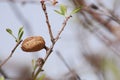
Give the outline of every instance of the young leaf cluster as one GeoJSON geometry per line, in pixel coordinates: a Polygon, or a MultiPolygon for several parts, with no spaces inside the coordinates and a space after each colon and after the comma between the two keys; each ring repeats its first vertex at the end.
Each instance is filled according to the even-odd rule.
{"type": "Polygon", "coordinates": [[[18,32],[18,36],[16,37],[13,33],[13,31],[9,28],[6,29],[7,32],[14,38],[16,42],[19,42],[20,41],[22,37],[24,32],[23,27],[20,27],[18,32]]]}
{"type": "Polygon", "coordinates": [[[65,5],[61,4],[60,6],[60,10],[55,10],[55,12],[61,15],[66,16],[67,11],[67,7],[65,5]]]}
{"type": "MultiPolygon", "coordinates": [[[[60,6],[60,10],[54,10],[55,12],[61,15],[66,16],[67,13],[68,15],[67,11],[67,7],[65,5],[61,4],[60,6]]],[[[78,12],[82,9],[82,6],[81,6],[77,8],[75,8],[75,9],[71,11],[69,15],[72,15],[78,12]]]]}

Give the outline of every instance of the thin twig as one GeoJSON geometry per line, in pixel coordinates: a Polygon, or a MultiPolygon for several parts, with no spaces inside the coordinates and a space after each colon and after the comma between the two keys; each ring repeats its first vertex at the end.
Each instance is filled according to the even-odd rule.
{"type": "Polygon", "coordinates": [[[40,66],[33,78],[33,80],[35,80],[37,76],[42,69],[42,68],[50,55],[52,52],[53,48],[55,44],[59,38],[60,35],[63,30],[63,27],[65,27],[65,26],[67,22],[67,20],[65,20],[66,22],[65,23],[61,29],[58,35],[55,39],[55,43],[52,43],[51,47],[50,47],[46,53],[47,54],[44,59],[44,63],[40,66]]]}
{"type": "Polygon", "coordinates": [[[37,76],[42,69],[42,68],[44,65],[44,64],[47,60],[50,55],[51,54],[55,44],[59,38],[67,23],[68,19],[70,19],[71,15],[69,17],[68,16],[64,22],[62,27],[58,33],[57,37],[56,37],[54,42],[53,42],[51,46],[46,53],[47,54],[44,59],[44,63],[40,66],[33,78],[33,80],[35,80],[37,76]]]}
{"type": "Polygon", "coordinates": [[[52,42],[54,42],[54,39],[51,27],[48,16],[46,8],[46,5],[44,3],[46,2],[44,1],[45,0],[41,1],[42,8],[44,12],[46,18],[46,22],[48,27],[49,34],[52,42]]]}
{"type": "Polygon", "coordinates": [[[59,37],[64,29],[67,23],[67,21],[73,16],[69,15],[71,16],[66,17],[65,21],[63,22],[63,26],[62,27],[58,33],[55,39],[56,42],[59,38],[59,37]]]}
{"type": "Polygon", "coordinates": [[[0,64],[0,68],[11,58],[14,53],[16,49],[22,41],[21,39],[15,46],[8,57],[0,64]]]}
{"type": "Polygon", "coordinates": [[[50,36],[52,44],[50,48],[47,50],[46,55],[44,59],[44,63],[40,66],[39,67],[33,78],[33,80],[35,80],[40,72],[41,72],[42,68],[50,55],[51,54],[55,44],[59,38],[66,25],[68,21],[72,16],[71,15],[65,18],[65,19],[62,26],[55,39],[53,37],[51,29],[51,24],[50,26],[49,20],[47,15],[46,6],[44,3],[44,1],[41,1],[42,7],[46,17],[46,21],[47,23],[50,36]],[[54,40],[54,41],[53,42],[53,40],[54,40]]]}

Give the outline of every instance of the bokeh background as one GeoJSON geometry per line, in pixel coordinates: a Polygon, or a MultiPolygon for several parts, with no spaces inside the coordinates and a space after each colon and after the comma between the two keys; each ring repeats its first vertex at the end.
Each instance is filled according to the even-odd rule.
{"type": "MultiPolygon", "coordinates": [[[[48,59],[44,66],[44,70],[45,70],[42,74],[46,74],[46,80],[78,80],[74,78],[74,77],[73,73],[77,74],[82,80],[119,80],[120,78],[120,70],[119,66],[120,66],[119,62],[120,56],[119,42],[120,38],[119,36],[120,32],[120,9],[119,11],[120,5],[120,0],[58,0],[58,4],[54,6],[49,2],[46,3],[48,13],[54,36],[56,36],[58,32],[61,27],[64,20],[64,17],[61,16],[53,11],[59,9],[60,4],[62,4],[66,5],[68,9],[68,13],[76,7],[83,6],[83,9],[72,17],[68,22],[68,23],[60,38],[56,44],[54,48],[53,52],[49,58],[48,59]],[[62,56],[62,60],[60,56],[62,56]]],[[[23,36],[23,40],[24,39],[29,36],[36,36],[40,35],[44,37],[47,47],[51,44],[45,19],[41,6],[40,1],[38,0],[0,0],[0,38],[1,36],[0,45],[1,43],[0,50],[0,60],[1,62],[7,58],[15,44],[16,44],[13,38],[6,32],[6,28],[11,28],[16,36],[19,28],[19,27],[24,26],[24,30],[25,32],[23,36]]],[[[4,72],[4,73],[8,79],[16,78],[22,75],[23,72],[28,72],[28,73],[32,71],[32,62],[31,64],[32,59],[36,59],[40,57],[44,57],[45,55],[45,50],[39,51],[40,52],[29,53],[23,52],[19,46],[12,57],[1,69],[1,75],[3,75],[2,72],[4,72]]]]}

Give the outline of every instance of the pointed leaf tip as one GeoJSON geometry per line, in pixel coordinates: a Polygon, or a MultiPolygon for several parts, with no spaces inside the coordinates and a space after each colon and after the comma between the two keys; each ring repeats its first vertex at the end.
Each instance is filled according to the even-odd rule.
{"type": "Polygon", "coordinates": [[[55,12],[61,15],[63,14],[59,11],[57,10],[56,10],[54,10],[55,12]]]}
{"type": "Polygon", "coordinates": [[[12,34],[12,30],[8,28],[5,30],[10,34],[12,34]]]}
{"type": "Polygon", "coordinates": [[[23,35],[24,31],[21,31],[18,37],[19,39],[20,41],[23,35]]]}
{"type": "Polygon", "coordinates": [[[19,29],[18,36],[18,40],[21,40],[22,37],[24,32],[23,27],[20,27],[19,29]]]}
{"type": "Polygon", "coordinates": [[[63,15],[65,15],[67,11],[67,7],[65,5],[61,4],[60,6],[60,10],[63,15]]]}
{"type": "Polygon", "coordinates": [[[22,30],[23,32],[23,27],[20,27],[19,29],[18,36],[21,32],[22,30]]]}
{"type": "Polygon", "coordinates": [[[71,13],[72,14],[74,14],[80,11],[82,7],[82,6],[79,7],[74,9],[71,13]]]}

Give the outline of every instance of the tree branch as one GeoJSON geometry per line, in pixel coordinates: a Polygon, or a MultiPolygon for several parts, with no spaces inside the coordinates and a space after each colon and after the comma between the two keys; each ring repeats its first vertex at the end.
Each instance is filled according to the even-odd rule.
{"type": "Polygon", "coordinates": [[[22,40],[18,42],[13,49],[8,57],[0,64],[0,68],[11,58],[14,53],[16,49],[22,41],[22,40]]]}
{"type": "Polygon", "coordinates": [[[50,48],[47,50],[46,55],[44,59],[44,61],[39,67],[36,73],[34,74],[33,79],[34,80],[35,80],[40,72],[41,72],[44,65],[50,55],[51,54],[55,44],[59,38],[65,27],[68,21],[72,16],[70,15],[67,17],[65,19],[61,28],[56,37],[57,38],[53,38],[52,31],[51,30],[51,26],[49,22],[48,15],[47,17],[46,4],[45,6],[44,1],[41,1],[43,11],[44,11],[46,18],[46,22],[48,26],[49,33],[51,40],[52,44],[50,48]]]}
{"type": "Polygon", "coordinates": [[[46,5],[44,3],[46,2],[44,1],[45,0],[41,1],[42,8],[44,12],[46,18],[46,22],[48,27],[49,34],[52,42],[54,42],[54,39],[51,27],[48,16],[46,8],[46,5]]]}

